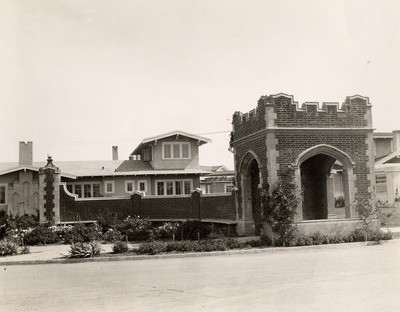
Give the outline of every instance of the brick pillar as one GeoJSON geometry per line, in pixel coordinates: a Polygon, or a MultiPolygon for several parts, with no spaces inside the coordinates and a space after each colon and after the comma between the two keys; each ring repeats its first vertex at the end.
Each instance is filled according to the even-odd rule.
{"type": "Polygon", "coordinates": [[[201,198],[201,189],[197,188],[191,193],[192,209],[193,219],[197,219],[201,221],[202,216],[201,213],[201,202],[200,204],[201,198]]]}
{"type": "Polygon", "coordinates": [[[60,195],[59,191],[60,179],[60,173],[59,168],[54,166],[51,156],[49,156],[47,160],[47,165],[39,169],[39,219],[41,223],[50,222],[60,223],[60,195]]]}
{"type": "Polygon", "coordinates": [[[131,205],[133,213],[136,216],[142,216],[141,202],[142,200],[142,193],[140,192],[136,192],[130,196],[131,201],[131,205]]]}

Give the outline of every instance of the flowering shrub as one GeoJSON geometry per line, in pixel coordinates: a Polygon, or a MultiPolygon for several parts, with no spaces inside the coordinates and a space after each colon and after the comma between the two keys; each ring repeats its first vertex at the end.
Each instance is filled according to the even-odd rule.
{"type": "Polygon", "coordinates": [[[116,229],[121,232],[122,235],[127,236],[129,240],[135,241],[139,241],[152,240],[154,237],[154,232],[151,223],[148,219],[141,219],[139,216],[131,218],[130,216],[121,222],[116,225],[116,229]]]}
{"type": "Polygon", "coordinates": [[[123,240],[123,235],[118,230],[114,230],[111,228],[109,228],[106,232],[102,233],[101,237],[102,239],[103,240],[107,242],[112,242],[119,241],[123,240]]]}
{"type": "Polygon", "coordinates": [[[167,222],[162,225],[154,229],[155,233],[155,236],[160,239],[171,239],[175,233],[176,236],[179,231],[179,226],[180,226],[179,222],[167,222]]]}

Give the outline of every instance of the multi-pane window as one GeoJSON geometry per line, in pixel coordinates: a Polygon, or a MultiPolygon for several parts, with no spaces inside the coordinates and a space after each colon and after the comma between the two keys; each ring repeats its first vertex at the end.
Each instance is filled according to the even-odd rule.
{"type": "Polygon", "coordinates": [[[7,202],[6,195],[6,191],[7,185],[5,184],[1,184],[0,187],[0,204],[5,204],[7,202]]]}
{"type": "Polygon", "coordinates": [[[157,181],[156,184],[156,191],[157,189],[156,195],[190,195],[192,188],[192,180],[168,180],[166,181],[157,181]]]}
{"type": "Polygon", "coordinates": [[[82,198],[82,185],[80,184],[76,184],[78,185],[75,185],[74,193],[78,195],[79,198],[82,198]]]}
{"type": "Polygon", "coordinates": [[[89,198],[93,196],[90,195],[92,194],[91,189],[91,185],[89,184],[84,184],[84,196],[85,198],[89,198]]]}
{"type": "Polygon", "coordinates": [[[138,190],[141,192],[147,192],[147,181],[138,181],[138,190]]]}
{"type": "Polygon", "coordinates": [[[162,151],[163,159],[190,159],[190,144],[189,142],[185,142],[169,143],[164,142],[162,146],[162,151]]]}
{"type": "Polygon", "coordinates": [[[171,144],[164,144],[163,147],[163,155],[165,159],[170,159],[171,157],[171,144]]]}
{"type": "Polygon", "coordinates": [[[233,188],[233,186],[231,185],[225,185],[225,193],[231,193],[233,188]]]}
{"type": "Polygon", "coordinates": [[[105,193],[108,194],[114,193],[114,182],[112,181],[108,181],[106,182],[105,183],[105,193]]]}
{"type": "Polygon", "coordinates": [[[166,181],[166,185],[167,195],[173,195],[174,193],[174,183],[172,181],[168,181],[167,183],[166,181]]]}
{"type": "Polygon", "coordinates": [[[94,184],[92,184],[93,190],[92,195],[93,193],[93,197],[99,197],[101,196],[100,189],[100,184],[98,183],[94,184]]]}
{"type": "Polygon", "coordinates": [[[67,190],[71,193],[78,195],[78,198],[88,198],[99,197],[101,196],[100,189],[100,183],[73,183],[71,184],[67,184],[67,190]]]}
{"type": "Polygon", "coordinates": [[[164,195],[164,182],[157,182],[157,195],[164,195]]]}
{"type": "Polygon", "coordinates": [[[125,192],[128,193],[132,193],[134,190],[134,181],[125,181],[125,192]]]}
{"type": "Polygon", "coordinates": [[[382,193],[387,192],[387,185],[386,174],[377,174],[375,175],[376,183],[376,192],[378,193],[382,193]]]}

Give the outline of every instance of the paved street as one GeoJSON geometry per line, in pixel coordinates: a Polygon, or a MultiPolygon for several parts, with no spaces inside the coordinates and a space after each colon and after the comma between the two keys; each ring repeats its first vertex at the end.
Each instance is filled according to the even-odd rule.
{"type": "Polygon", "coordinates": [[[319,248],[293,248],[266,253],[194,258],[88,263],[2,266],[0,273],[0,311],[253,311],[400,311],[400,240],[397,239],[383,244],[370,246],[357,244],[326,246],[319,248]]]}

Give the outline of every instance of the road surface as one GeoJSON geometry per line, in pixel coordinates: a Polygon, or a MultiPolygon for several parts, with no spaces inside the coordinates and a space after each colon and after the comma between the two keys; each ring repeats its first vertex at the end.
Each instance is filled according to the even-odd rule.
{"type": "Polygon", "coordinates": [[[192,258],[90,263],[2,266],[0,273],[0,311],[206,311],[379,311],[400,311],[400,239],[378,245],[345,244],[319,248],[294,248],[266,253],[192,258]]]}

